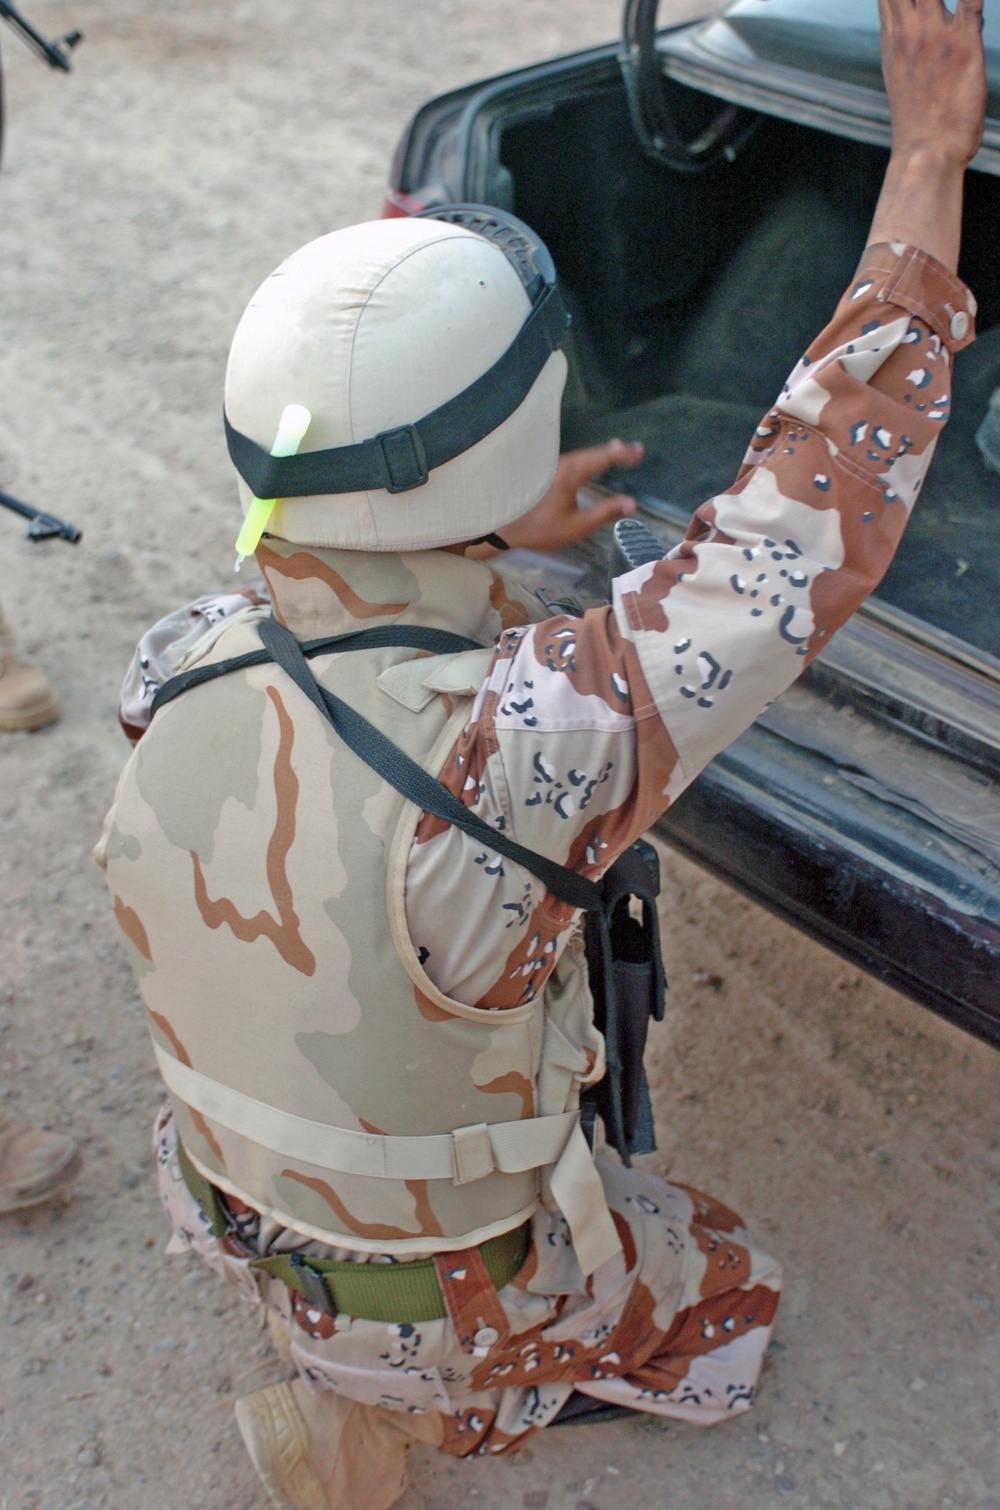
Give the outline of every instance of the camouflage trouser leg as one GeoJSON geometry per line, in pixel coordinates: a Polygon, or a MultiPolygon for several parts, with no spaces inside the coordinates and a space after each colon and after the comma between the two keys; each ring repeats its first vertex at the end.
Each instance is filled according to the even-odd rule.
{"type": "Polygon", "coordinates": [[[409,1448],[418,1442],[440,1447],[444,1428],[443,1419],[437,1411],[412,1417],[378,1407],[366,1406],[326,1391],[314,1393],[299,1379],[292,1387],[310,1432],[310,1459],[325,1490],[330,1510],[391,1510],[407,1489],[409,1448]]]}
{"type": "Polygon", "coordinates": [[[624,1252],[598,1269],[585,1287],[562,1219],[542,1210],[536,1213],[528,1257],[520,1273],[498,1295],[474,1249],[441,1270],[449,1317],[428,1322],[387,1324],[320,1312],[275,1278],[256,1275],[213,1234],[180,1176],[171,1115],[163,1114],[156,1130],[160,1185],[178,1247],[192,1250],[251,1301],[267,1303],[280,1354],[299,1371],[296,1391],[327,1450],[361,1465],[376,1438],[387,1463],[402,1464],[409,1440],[432,1441],[452,1456],[493,1455],[511,1450],[553,1420],[574,1389],[602,1400],[697,1425],[712,1425],[749,1409],[770,1336],[780,1289],[780,1268],[750,1240],[737,1214],[708,1197],[608,1159],[598,1163],[624,1252]],[[352,1416],[347,1401],[370,1409],[352,1416]]]}

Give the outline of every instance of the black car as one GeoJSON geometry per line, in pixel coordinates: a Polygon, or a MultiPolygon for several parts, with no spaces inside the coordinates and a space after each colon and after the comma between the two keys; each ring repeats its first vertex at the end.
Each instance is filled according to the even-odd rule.
{"type": "MultiPolygon", "coordinates": [[[[541,234],[554,256],[573,319],[563,420],[564,448],[620,435],[647,444],[641,469],[608,481],[638,495],[643,519],[665,543],[678,540],[694,507],[732,482],[751,434],[798,357],[829,318],[860,257],[887,160],[889,113],[881,78],[877,0],[742,0],[710,20],[657,32],[655,0],[628,0],[623,42],[509,73],[436,98],[419,110],[402,137],[391,173],[386,210],[398,214],[450,201],[480,201],[511,210],[541,234]]],[[[979,339],[956,363],[952,416],[899,553],[880,589],[793,687],[709,767],[660,824],[665,840],[858,964],[972,1031],[1000,1045],[1000,10],[987,6],[988,119],[983,146],[968,176],[961,274],[979,298],[979,339]]],[[[528,564],[552,599],[598,600],[606,588],[608,540],[597,537],[587,554],[528,564]]]]}

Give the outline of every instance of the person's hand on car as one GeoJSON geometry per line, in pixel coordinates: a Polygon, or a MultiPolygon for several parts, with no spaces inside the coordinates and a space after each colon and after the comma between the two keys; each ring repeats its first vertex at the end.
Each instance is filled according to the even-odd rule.
{"type": "Polygon", "coordinates": [[[982,39],[983,0],[958,0],[953,14],[941,0],[879,0],[882,29],[882,65],[892,124],[892,153],[870,238],[871,242],[899,241],[918,247],[956,271],[960,238],[964,170],[978,149],[984,128],[986,97],[985,59],[982,39]]]}
{"type": "Polygon", "coordinates": [[[941,0],[880,0],[883,75],[891,110],[893,151],[906,153],[920,151],[937,154],[964,168],[978,150],[983,132],[987,94],[983,43],[983,0],[958,0],[953,14],[941,0]]]}
{"type": "MultiPolygon", "coordinates": [[[[599,499],[586,509],[577,503],[577,493],[610,469],[636,466],[643,460],[643,445],[614,439],[604,444],[562,453],[552,485],[541,501],[533,508],[498,532],[510,547],[552,552],[582,540],[604,525],[636,512],[636,501],[625,493],[599,499]]],[[[466,553],[481,559],[496,553],[490,546],[473,546],[466,553]]]]}

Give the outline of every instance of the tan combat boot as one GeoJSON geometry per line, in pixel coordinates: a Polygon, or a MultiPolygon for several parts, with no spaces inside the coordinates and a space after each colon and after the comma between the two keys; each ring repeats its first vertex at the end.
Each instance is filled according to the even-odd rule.
{"type": "Polygon", "coordinates": [[[322,1484],[309,1458],[310,1437],[308,1427],[289,1384],[283,1383],[268,1387],[235,1401],[235,1416],[242,1438],[256,1470],[274,1505],[280,1510],[328,1510],[328,1501],[322,1484]]]}
{"type": "Polygon", "coordinates": [[[79,1171],[81,1161],[75,1141],[68,1136],[44,1131],[27,1124],[0,1120],[0,1214],[42,1204],[64,1191],[79,1171]]]}
{"type": "Polygon", "coordinates": [[[353,1401],[328,1395],[313,1398],[317,1426],[325,1419],[331,1430],[329,1438],[320,1444],[325,1466],[318,1469],[310,1455],[311,1431],[290,1383],[270,1386],[235,1402],[235,1415],[241,1435],[255,1468],[276,1510],[389,1510],[426,1510],[425,1501],[413,1487],[404,1488],[406,1447],[397,1428],[378,1426],[389,1413],[357,1406],[353,1401]],[[320,1471],[329,1476],[321,1480],[320,1471]]]}
{"type": "Polygon", "coordinates": [[[14,653],[12,638],[0,611],[0,731],[36,730],[55,721],[59,715],[59,705],[54,691],[44,673],[40,669],[18,660],[14,653]]]}

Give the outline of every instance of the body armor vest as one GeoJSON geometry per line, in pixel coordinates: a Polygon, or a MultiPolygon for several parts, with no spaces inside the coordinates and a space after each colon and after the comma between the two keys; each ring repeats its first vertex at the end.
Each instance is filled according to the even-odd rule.
{"type": "MultiPolygon", "coordinates": [[[[194,687],[159,713],[124,771],[105,847],[116,916],[128,938],[157,1053],[187,1155],[208,1180],[283,1224],[336,1247],[409,1256],[470,1246],[524,1222],[542,1199],[564,1211],[584,1273],[611,1255],[619,1245],[578,1119],[580,1085],[594,1076],[592,1009],[580,941],[571,942],[539,1000],[500,1013],[467,1006],[442,994],[424,971],[419,942],[409,939],[405,907],[406,864],[420,813],[343,746],[298,689],[270,662],[194,687]]],[[[493,650],[424,657],[393,647],[317,657],[312,672],[430,772],[438,771],[465,723],[493,650]]],[[[225,624],[199,647],[198,662],[207,664],[259,650],[261,610],[251,609],[225,624]]]]}

